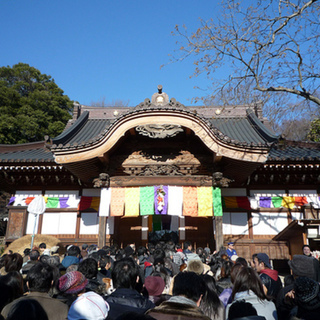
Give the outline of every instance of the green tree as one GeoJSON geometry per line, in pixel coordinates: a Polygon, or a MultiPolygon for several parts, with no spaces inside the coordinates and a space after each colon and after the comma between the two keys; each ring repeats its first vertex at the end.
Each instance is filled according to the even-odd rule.
{"type": "Polygon", "coordinates": [[[307,136],[310,141],[319,142],[320,142],[320,119],[316,119],[311,122],[310,129],[307,136]]]}
{"type": "Polygon", "coordinates": [[[45,135],[56,136],[62,132],[67,122],[71,117],[71,113],[73,106],[72,102],[57,85],[50,75],[41,74],[39,70],[24,63],[19,63],[11,67],[0,67],[0,144],[16,144],[39,141],[43,140],[45,135]]]}
{"type": "Polygon", "coordinates": [[[300,105],[294,100],[310,102],[318,107],[320,103],[320,97],[318,91],[320,83],[319,63],[320,55],[319,47],[320,35],[319,31],[320,25],[320,5],[318,0],[256,0],[244,1],[226,0],[221,3],[217,10],[221,9],[218,15],[207,21],[200,19],[201,26],[190,33],[186,26],[176,26],[173,34],[179,37],[177,54],[172,56],[172,61],[181,61],[188,58],[193,57],[195,67],[194,76],[204,73],[212,82],[211,92],[214,97],[219,91],[223,98],[223,93],[232,90],[236,92],[238,88],[250,85],[253,89],[268,96],[278,93],[286,94],[292,105],[300,105]],[[216,78],[217,71],[222,71],[226,78],[220,79],[216,78]]]}

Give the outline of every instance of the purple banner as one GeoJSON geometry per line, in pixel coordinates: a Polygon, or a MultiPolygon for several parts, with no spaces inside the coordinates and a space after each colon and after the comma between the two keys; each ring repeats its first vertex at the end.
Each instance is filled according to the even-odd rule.
{"type": "Polygon", "coordinates": [[[155,210],[155,214],[158,215],[165,215],[167,214],[168,202],[168,186],[154,186],[154,196],[155,210]]]}
{"type": "Polygon", "coordinates": [[[67,203],[67,202],[69,199],[69,197],[60,197],[59,200],[60,208],[68,208],[69,206],[67,203]]]}
{"type": "Polygon", "coordinates": [[[271,197],[260,197],[260,207],[265,208],[271,208],[271,197]]]}

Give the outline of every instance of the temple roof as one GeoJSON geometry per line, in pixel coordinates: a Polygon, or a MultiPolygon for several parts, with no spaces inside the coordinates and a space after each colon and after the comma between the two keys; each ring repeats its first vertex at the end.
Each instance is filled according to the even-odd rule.
{"type": "MultiPolygon", "coordinates": [[[[107,135],[112,135],[116,127],[126,118],[139,117],[150,114],[157,116],[164,112],[182,119],[188,117],[194,119],[194,123],[200,122],[208,128],[206,132],[212,134],[219,143],[233,147],[260,150],[269,150],[266,162],[285,161],[316,161],[320,159],[320,145],[316,143],[309,143],[283,140],[269,130],[266,119],[262,117],[262,108],[261,103],[247,105],[219,107],[193,106],[186,107],[178,102],[173,98],[169,100],[168,96],[162,92],[162,86],[160,91],[153,95],[151,100],[147,99],[135,107],[121,107],[117,106],[107,107],[91,107],[80,105],[74,105],[73,119],[69,121],[64,131],[58,136],[51,139],[46,136],[46,141],[16,145],[0,145],[0,163],[6,165],[12,163],[55,163],[55,151],[61,151],[78,150],[95,145],[107,135]],[[162,99],[160,103],[156,103],[159,97],[162,99]]],[[[159,118],[159,123],[164,120],[159,118]]]]}
{"type": "Polygon", "coordinates": [[[73,120],[62,134],[52,139],[50,148],[54,151],[56,149],[78,149],[84,146],[88,146],[98,141],[116,126],[119,121],[127,116],[137,114],[137,115],[149,112],[166,111],[172,111],[182,116],[187,114],[206,123],[210,128],[211,132],[215,135],[217,139],[231,145],[240,146],[271,147],[269,146],[278,139],[261,121],[254,112],[254,106],[242,106],[240,112],[235,111],[236,107],[226,109],[223,114],[217,114],[218,107],[185,107],[172,99],[168,104],[159,106],[153,104],[148,100],[134,108],[126,107],[119,108],[115,107],[89,107],[81,106],[79,118],[73,120]]]}

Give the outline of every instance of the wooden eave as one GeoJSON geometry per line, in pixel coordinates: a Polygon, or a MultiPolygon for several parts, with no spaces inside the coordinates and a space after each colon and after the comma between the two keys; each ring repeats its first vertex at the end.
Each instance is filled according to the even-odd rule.
{"type": "Polygon", "coordinates": [[[226,157],[243,161],[263,163],[267,160],[268,152],[271,146],[265,145],[260,146],[243,144],[233,144],[230,140],[226,139],[220,140],[207,122],[189,112],[180,112],[169,110],[155,109],[157,110],[146,110],[142,113],[131,113],[121,117],[98,139],[81,146],[72,148],[65,148],[57,146],[51,149],[54,154],[55,160],[58,164],[63,164],[74,163],[102,157],[116,145],[120,138],[124,136],[126,132],[140,125],[146,125],[163,123],[182,126],[191,130],[198,136],[207,147],[218,156],[226,157]]]}

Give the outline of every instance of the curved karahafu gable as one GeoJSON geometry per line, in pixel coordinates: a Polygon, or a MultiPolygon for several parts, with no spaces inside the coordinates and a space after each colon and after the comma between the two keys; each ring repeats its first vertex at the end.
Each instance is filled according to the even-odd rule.
{"type": "Polygon", "coordinates": [[[237,160],[262,163],[266,161],[272,142],[276,140],[275,136],[270,136],[266,140],[261,133],[261,124],[259,120],[248,113],[246,117],[241,117],[247,119],[247,129],[240,128],[240,119],[223,117],[218,119],[213,119],[213,117],[206,117],[197,112],[197,108],[186,107],[177,102],[173,99],[166,103],[156,104],[153,97],[152,102],[148,99],[134,108],[126,108],[126,110],[113,119],[94,119],[95,123],[90,125],[96,129],[95,137],[91,128],[91,138],[86,140],[83,131],[81,140],[79,136],[84,129],[86,124],[89,126],[90,118],[88,111],[83,113],[71,128],[58,137],[53,140],[50,149],[54,154],[56,162],[60,164],[72,163],[89,160],[98,157],[102,157],[111,150],[125,133],[136,128],[164,125],[173,127],[177,126],[191,130],[217,157],[225,157],[237,160]],[[261,139],[251,139],[251,141],[239,141],[218,129],[218,122],[222,125],[229,123],[229,126],[234,128],[239,126],[238,130],[250,130],[254,131],[256,136],[261,139]],[[75,139],[76,135],[79,139],[75,139]]]}

